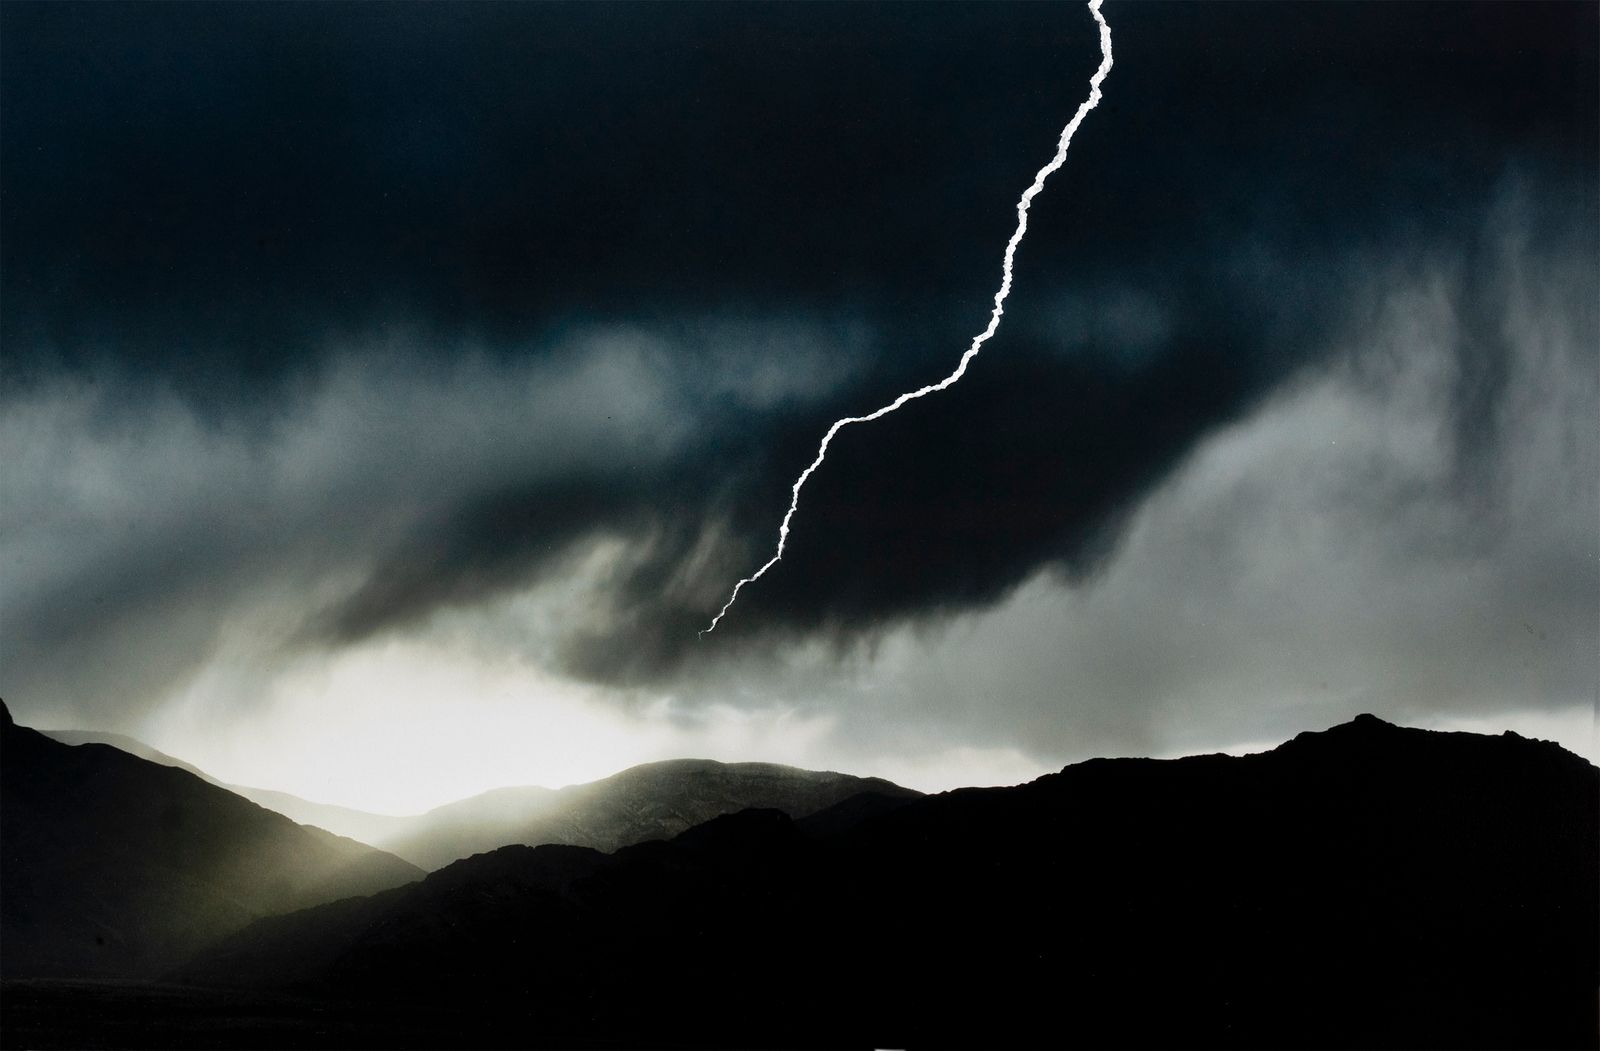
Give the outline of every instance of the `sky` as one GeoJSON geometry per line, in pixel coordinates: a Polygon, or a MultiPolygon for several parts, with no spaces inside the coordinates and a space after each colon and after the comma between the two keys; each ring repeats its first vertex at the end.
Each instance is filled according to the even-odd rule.
{"type": "Polygon", "coordinates": [[[126,732],[228,780],[379,811],[412,812],[503,784],[571,784],[674,755],[771,761],[884,776],[922,789],[1020,781],[1087,757],[1250,750],[1369,711],[1402,724],[1550,737],[1594,759],[1600,645],[1600,9],[1593,4],[1110,3],[1115,68],[1030,214],[1001,328],[958,385],[840,435],[804,491],[785,557],[704,637],[733,584],[770,558],[792,483],[830,424],[945,376],[987,320],[1019,194],[1051,155],[1101,56],[1084,4],[4,4],[0,13],[0,691],[22,724],[126,732]]]}

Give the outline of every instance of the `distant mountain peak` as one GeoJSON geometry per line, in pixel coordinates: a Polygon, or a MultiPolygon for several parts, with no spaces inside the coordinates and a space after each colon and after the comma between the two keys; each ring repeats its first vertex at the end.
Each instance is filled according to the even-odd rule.
{"type": "Polygon", "coordinates": [[[1429,734],[1435,732],[1395,724],[1370,713],[1362,713],[1347,721],[1330,726],[1326,729],[1302,731],[1279,747],[1296,747],[1314,743],[1337,744],[1343,747],[1354,745],[1388,742],[1421,734],[1429,734]]]}
{"type": "Polygon", "coordinates": [[[1323,731],[1305,731],[1296,736],[1314,736],[1324,733],[1346,736],[1361,735],[1381,735],[1409,729],[1383,719],[1371,713],[1362,713],[1345,722],[1336,724],[1323,731]]]}
{"type": "Polygon", "coordinates": [[[600,780],[557,789],[513,788],[496,790],[438,808],[418,818],[406,833],[384,840],[378,845],[430,870],[510,843],[537,844],[563,843],[609,851],[650,840],[668,839],[708,820],[752,808],[779,811],[795,819],[808,817],[866,791],[891,796],[914,797],[921,794],[884,780],[762,762],[728,762],[699,758],[678,758],[636,765],[600,780]]]}
{"type": "Polygon", "coordinates": [[[1343,723],[1336,724],[1323,731],[1303,731],[1290,741],[1325,739],[1345,742],[1363,740],[1428,739],[1436,740],[1470,738],[1486,741],[1498,738],[1558,748],[1560,743],[1539,738],[1528,737],[1509,729],[1497,734],[1490,734],[1407,726],[1391,722],[1370,713],[1362,713],[1343,723]]]}

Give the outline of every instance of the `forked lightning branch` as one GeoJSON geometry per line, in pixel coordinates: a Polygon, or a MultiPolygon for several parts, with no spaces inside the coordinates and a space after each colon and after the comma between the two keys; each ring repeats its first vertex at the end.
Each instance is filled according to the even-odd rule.
{"type": "Polygon", "coordinates": [[[1051,160],[1037,172],[1032,182],[1023,192],[1017,204],[1017,225],[1006,246],[1002,263],[1002,278],[987,326],[972,341],[951,373],[939,381],[900,395],[891,402],[865,415],[843,418],[834,422],[825,433],[815,457],[793,483],[790,504],[779,526],[777,547],[773,556],[752,574],[736,583],[727,602],[700,635],[711,633],[734,605],[742,588],[760,579],[782,559],[803,486],[823,462],[833,439],[845,426],[873,421],[899,409],[908,402],[945,389],[959,381],[983,346],[997,331],[1012,284],[1015,253],[1027,230],[1028,211],[1034,198],[1041,192],[1048,177],[1064,164],[1072,138],[1086,115],[1101,100],[1101,86],[1113,64],[1110,27],[1101,13],[1102,0],[1089,0],[1089,9],[1098,25],[1102,58],[1099,66],[1091,78],[1089,94],[1061,133],[1055,153],[1051,160]]]}

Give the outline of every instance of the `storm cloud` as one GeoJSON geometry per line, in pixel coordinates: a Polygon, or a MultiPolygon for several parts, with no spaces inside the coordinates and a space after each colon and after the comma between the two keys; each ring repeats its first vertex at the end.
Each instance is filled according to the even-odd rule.
{"type": "Polygon", "coordinates": [[[734,582],[768,557],[791,484],[828,424],[944,374],[986,318],[1016,198],[1080,99],[1098,56],[1088,13],[1073,5],[11,5],[0,32],[0,310],[4,694],[18,705],[106,722],[160,705],[229,666],[228,704],[249,705],[276,668],[400,639],[440,641],[591,687],[622,707],[668,696],[679,719],[707,706],[786,705],[885,744],[912,722],[937,741],[1062,756],[1081,746],[1166,748],[1183,711],[1217,744],[1260,738],[1356,706],[1414,716],[1568,709],[1593,701],[1600,594],[1596,557],[1600,225],[1594,5],[1112,5],[1118,63],[1067,162],[1035,205],[1002,329],[960,385],[839,437],[805,492],[785,561],[748,590],[714,636],[697,637],[734,582]]]}

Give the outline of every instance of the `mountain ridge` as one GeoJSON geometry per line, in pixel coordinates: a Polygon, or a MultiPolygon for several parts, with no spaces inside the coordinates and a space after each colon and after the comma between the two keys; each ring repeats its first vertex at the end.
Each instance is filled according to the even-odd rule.
{"type": "Polygon", "coordinates": [[[715,815],[767,804],[802,818],[861,791],[908,798],[920,794],[886,780],[765,762],[733,762],[687,757],[637,764],[601,779],[554,788],[530,785],[496,788],[438,806],[416,815],[383,815],[315,802],[279,791],[228,784],[196,767],[125,735],[83,730],[40,731],[62,742],[107,744],[153,762],[176,767],[307,826],[327,830],[396,855],[427,870],[510,843],[567,843],[609,850],[651,838],[667,837],[715,815]]]}
{"type": "Polygon", "coordinates": [[[913,797],[921,794],[885,780],[769,763],[727,763],[715,760],[687,758],[639,764],[602,779],[557,789],[513,788],[494,790],[422,814],[407,834],[384,840],[383,847],[430,870],[503,845],[558,843],[610,851],[646,840],[669,837],[718,815],[752,807],[773,807],[801,819],[867,790],[891,796],[913,797]]]}
{"type": "Polygon", "coordinates": [[[320,829],[301,826],[182,769],[150,762],[106,744],[67,745],[16,723],[2,701],[0,787],[0,968],[7,976],[152,977],[190,955],[205,944],[266,914],[401,885],[423,875],[415,866],[382,851],[320,829]]]}
{"type": "Polygon", "coordinates": [[[289,818],[299,824],[323,829],[337,835],[375,846],[377,840],[391,834],[413,816],[385,814],[311,800],[283,791],[229,783],[184,760],[172,756],[131,736],[104,731],[75,729],[38,730],[47,737],[69,745],[90,744],[108,745],[151,762],[184,770],[206,781],[289,818]]]}
{"type": "Polygon", "coordinates": [[[411,997],[460,1006],[482,1043],[772,1045],[776,1018],[794,1046],[1041,1046],[1593,1046],[1600,967],[1600,769],[1548,741],[1419,730],[1365,719],[1301,735],[1258,755],[1088,760],[1014,788],[964,789],[905,801],[834,825],[824,814],[813,826],[767,809],[722,816],[675,836],[602,854],[566,848],[504,848],[454,864],[384,896],[261,920],[174,977],[397,1004],[411,997]],[[707,988],[717,990],[712,1013],[683,1012],[707,988]]]}

